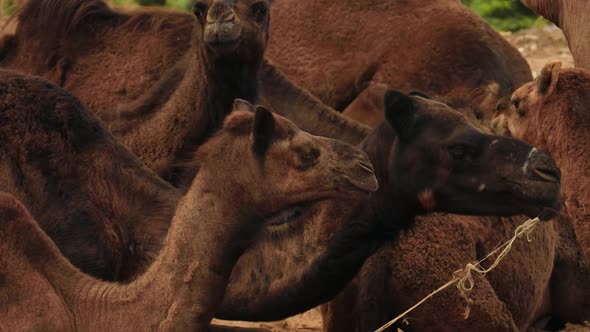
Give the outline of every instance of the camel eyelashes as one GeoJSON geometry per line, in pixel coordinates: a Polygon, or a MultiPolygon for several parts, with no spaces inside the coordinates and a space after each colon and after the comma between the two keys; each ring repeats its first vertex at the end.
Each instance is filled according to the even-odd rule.
{"type": "Polygon", "coordinates": [[[271,112],[265,108],[258,106],[255,111],[255,115],[253,129],[253,136],[254,142],[253,146],[254,152],[258,155],[264,155],[272,143],[275,126],[275,120],[271,112]]]}

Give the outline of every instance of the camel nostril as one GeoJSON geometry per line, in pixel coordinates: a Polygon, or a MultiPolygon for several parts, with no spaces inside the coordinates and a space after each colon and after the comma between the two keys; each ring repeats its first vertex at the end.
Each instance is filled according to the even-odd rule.
{"type": "Polygon", "coordinates": [[[560,182],[561,178],[560,172],[559,170],[555,168],[545,167],[534,167],[532,170],[533,175],[534,175],[539,179],[543,181],[552,182],[560,182]]]}

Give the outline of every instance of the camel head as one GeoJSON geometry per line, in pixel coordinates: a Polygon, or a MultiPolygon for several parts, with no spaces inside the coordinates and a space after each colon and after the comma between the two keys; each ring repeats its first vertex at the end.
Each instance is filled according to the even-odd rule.
{"type": "MultiPolygon", "coordinates": [[[[314,136],[300,130],[290,121],[273,113],[262,106],[254,106],[244,100],[236,100],[233,112],[226,118],[223,129],[214,137],[220,144],[207,144],[200,150],[197,158],[201,164],[214,162],[206,168],[229,175],[221,179],[225,183],[232,183],[231,177],[240,176],[239,182],[244,186],[243,197],[239,198],[248,200],[248,204],[240,204],[240,206],[250,206],[261,213],[260,217],[267,220],[272,224],[291,222],[303,218],[316,201],[334,198],[357,198],[377,190],[377,183],[372,166],[366,155],[360,149],[336,140],[314,136]],[[217,153],[211,150],[210,146],[214,146],[220,151],[234,149],[231,160],[216,160],[217,153]]],[[[203,171],[202,165],[199,172],[203,171]]]]}
{"type": "Polygon", "coordinates": [[[233,54],[239,54],[242,58],[246,57],[252,60],[260,58],[265,51],[269,36],[270,20],[270,0],[196,0],[193,6],[193,12],[196,18],[196,27],[195,34],[200,43],[204,43],[207,49],[220,56],[227,56],[233,54]]]}
{"type": "Polygon", "coordinates": [[[590,99],[590,72],[583,69],[561,69],[561,62],[555,61],[547,64],[535,80],[524,85],[515,91],[512,96],[510,105],[495,114],[493,123],[498,131],[505,131],[509,135],[535,145],[543,149],[548,149],[551,138],[562,137],[573,131],[582,132],[578,129],[586,128],[590,121],[587,115],[587,110],[590,99]]]}
{"type": "Polygon", "coordinates": [[[522,213],[537,215],[546,207],[557,208],[560,195],[560,171],[548,155],[521,141],[511,138],[487,134],[473,125],[465,116],[442,103],[430,99],[422,94],[412,93],[407,95],[394,91],[388,91],[385,96],[386,119],[397,134],[398,140],[395,153],[391,153],[388,161],[389,173],[394,175],[392,181],[403,197],[410,197],[419,212],[433,211],[477,215],[510,215],[522,213]]]}

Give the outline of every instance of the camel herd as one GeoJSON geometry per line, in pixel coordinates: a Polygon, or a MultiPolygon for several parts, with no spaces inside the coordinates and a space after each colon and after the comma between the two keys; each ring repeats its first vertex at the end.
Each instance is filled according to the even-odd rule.
{"type": "Polygon", "coordinates": [[[576,15],[586,15],[571,1],[522,1],[564,29],[578,68],[562,69],[559,62],[548,63],[535,80],[525,59],[484,21],[456,0],[410,1],[346,0],[195,0],[191,14],[152,8],[131,12],[116,11],[101,0],[28,0],[16,15],[16,31],[0,39],[0,219],[0,331],[187,331],[232,330],[211,324],[212,319],[259,321],[279,320],[321,305],[324,331],[373,331],[446,282],[459,267],[487,256],[525,220],[538,216],[543,220],[527,240],[518,242],[496,270],[479,277],[467,298],[452,287],[431,299],[396,326],[406,331],[497,331],[558,330],[566,323],[590,320],[590,211],[590,159],[587,155],[590,142],[590,73],[585,68],[589,24],[576,15]]]}

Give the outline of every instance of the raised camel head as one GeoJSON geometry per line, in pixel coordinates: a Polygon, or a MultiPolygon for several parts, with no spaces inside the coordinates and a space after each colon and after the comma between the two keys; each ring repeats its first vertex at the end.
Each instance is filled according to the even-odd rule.
{"type": "Polygon", "coordinates": [[[239,54],[241,60],[259,61],[264,53],[269,38],[270,18],[269,12],[270,0],[197,0],[193,6],[193,12],[196,18],[195,37],[205,42],[208,50],[222,56],[226,56],[233,53],[239,54]]]}
{"type": "Polygon", "coordinates": [[[197,151],[199,172],[188,192],[179,204],[161,252],[147,272],[128,285],[99,281],[80,272],[67,261],[49,238],[38,226],[23,206],[10,196],[0,194],[0,295],[4,295],[0,304],[0,325],[9,329],[60,330],[92,331],[96,330],[131,331],[159,330],[206,331],[221,300],[233,266],[265,221],[287,210],[321,199],[359,198],[378,188],[371,165],[363,152],[345,143],[304,133],[288,120],[273,114],[265,108],[237,100],[235,111],[225,120],[223,129],[197,151]]]}
{"type": "MultiPolygon", "coordinates": [[[[379,179],[390,178],[389,183],[380,186],[395,186],[399,192],[398,196],[406,207],[412,207],[419,213],[434,211],[476,215],[512,215],[520,213],[537,214],[542,207],[557,208],[560,188],[560,172],[554,162],[546,153],[538,151],[531,145],[516,139],[488,134],[472,124],[465,116],[442,103],[432,100],[420,93],[405,94],[389,90],[385,96],[386,121],[379,130],[395,132],[397,143],[393,144],[390,153],[372,159],[379,179]]],[[[371,157],[376,155],[372,147],[375,143],[370,141],[364,145],[371,157]]]]}

